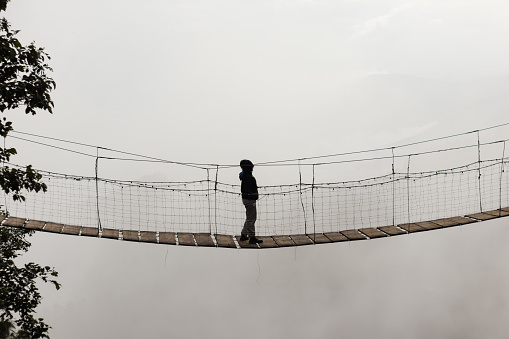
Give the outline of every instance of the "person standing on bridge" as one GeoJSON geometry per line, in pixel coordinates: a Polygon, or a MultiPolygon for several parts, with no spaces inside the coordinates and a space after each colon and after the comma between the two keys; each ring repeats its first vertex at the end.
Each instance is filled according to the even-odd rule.
{"type": "Polygon", "coordinates": [[[258,199],[258,187],[255,179],[252,174],[254,166],[250,160],[241,160],[240,165],[242,171],[239,175],[241,182],[242,201],[246,209],[246,219],[241,234],[240,241],[245,241],[249,239],[249,244],[256,244],[261,243],[264,241],[255,237],[255,222],[257,218],[256,202],[258,199]]]}

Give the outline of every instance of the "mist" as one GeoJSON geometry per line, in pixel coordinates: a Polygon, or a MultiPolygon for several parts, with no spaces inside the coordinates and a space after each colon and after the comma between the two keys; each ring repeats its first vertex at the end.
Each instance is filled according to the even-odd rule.
{"type": "MultiPolygon", "coordinates": [[[[34,117],[16,111],[6,114],[16,130],[180,162],[235,164],[246,157],[256,163],[395,146],[410,142],[471,131],[507,122],[509,103],[508,33],[507,4],[502,1],[419,1],[265,1],[254,3],[243,1],[144,2],[118,1],[80,3],[45,1],[11,1],[5,14],[24,44],[33,40],[50,54],[56,83],[54,114],[39,113],[34,117]]],[[[501,219],[383,239],[264,250],[239,250],[158,245],[40,233],[33,235],[31,250],[20,259],[56,267],[63,287],[58,292],[40,283],[43,300],[38,313],[51,327],[51,338],[238,338],[432,338],[504,338],[509,330],[506,319],[509,304],[507,250],[507,219],[501,219]]],[[[13,162],[47,171],[94,176],[95,160],[7,138],[6,144],[19,150],[13,162]]],[[[205,179],[203,172],[160,165],[129,164],[104,161],[99,164],[102,177],[129,180],[178,180],[205,179]]],[[[389,163],[379,166],[353,166],[343,170],[319,173],[324,180],[356,180],[390,172],[389,163]]],[[[260,185],[295,183],[300,179],[297,171],[256,167],[255,174],[260,185]]],[[[429,171],[463,161],[460,156],[416,165],[429,171]]],[[[223,181],[237,184],[237,170],[221,172],[223,181]]],[[[475,134],[467,141],[477,143],[475,134]]]]}

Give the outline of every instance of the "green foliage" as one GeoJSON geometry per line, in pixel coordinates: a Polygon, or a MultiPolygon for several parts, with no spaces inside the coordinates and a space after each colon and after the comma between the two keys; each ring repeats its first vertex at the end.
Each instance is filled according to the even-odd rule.
{"type": "Polygon", "coordinates": [[[42,190],[44,193],[47,189],[47,185],[45,183],[41,183],[42,175],[32,169],[31,165],[28,165],[25,170],[18,169],[5,166],[0,169],[0,186],[7,194],[12,193],[13,200],[18,200],[25,201],[25,197],[21,193],[22,189],[38,192],[42,190]]]}
{"type": "MultiPolygon", "coordinates": [[[[30,243],[25,239],[34,232],[24,229],[15,229],[0,226],[0,338],[49,338],[48,332],[49,326],[40,318],[34,317],[36,307],[40,304],[42,298],[36,286],[37,279],[53,284],[58,291],[60,285],[54,278],[59,275],[53,268],[29,262],[22,267],[17,266],[14,259],[29,249],[30,243]]],[[[33,43],[24,47],[16,37],[17,31],[12,31],[6,18],[0,18],[0,113],[23,106],[26,114],[36,114],[36,110],[40,109],[52,112],[53,104],[49,93],[56,87],[54,80],[46,75],[51,69],[45,62],[50,59],[43,48],[37,48],[33,43]]],[[[22,191],[47,191],[47,185],[41,182],[42,176],[30,166],[23,169],[4,166],[0,167],[0,187],[5,193],[10,194],[14,201],[25,201],[22,191]]],[[[5,138],[12,129],[12,123],[4,117],[0,121],[0,136],[5,138]]],[[[0,162],[5,163],[17,152],[14,148],[0,148],[0,162]]],[[[9,0],[0,0],[0,11],[4,11],[9,0]]]]}
{"type": "Polygon", "coordinates": [[[27,46],[23,46],[15,36],[20,31],[12,31],[8,22],[5,18],[0,18],[0,112],[17,108],[21,105],[25,105],[25,113],[35,114],[37,109],[47,110],[51,113],[54,105],[49,94],[56,86],[54,80],[47,76],[47,72],[52,70],[45,61],[51,58],[45,53],[43,48],[38,48],[32,43],[27,46]]]}
{"type": "MultiPolygon", "coordinates": [[[[8,21],[4,18],[0,18],[0,112],[17,108],[21,106],[25,106],[25,113],[36,114],[36,108],[51,112],[54,105],[49,93],[56,87],[55,81],[46,74],[52,70],[46,62],[50,57],[45,53],[43,48],[38,48],[33,43],[24,47],[16,37],[17,31],[11,30],[8,21]]],[[[25,169],[11,168],[7,166],[0,169],[0,186],[7,193],[11,193],[14,200],[24,201],[25,197],[21,194],[22,190],[46,191],[47,187],[44,183],[40,183],[41,176],[29,166],[25,169]]],[[[0,121],[0,136],[5,138],[12,129],[12,123],[4,117],[0,121]]],[[[9,161],[11,156],[16,154],[16,150],[12,148],[0,148],[0,162],[9,161]]],[[[0,0],[0,11],[5,9],[8,1],[0,0]]]]}
{"type": "Polygon", "coordinates": [[[49,326],[44,323],[43,319],[34,317],[35,310],[41,301],[41,296],[36,285],[36,279],[41,279],[42,281],[52,283],[56,289],[60,289],[60,284],[54,279],[59,275],[54,269],[48,266],[43,266],[33,263],[28,263],[21,267],[17,267],[14,261],[21,253],[28,251],[31,244],[24,237],[33,233],[33,231],[22,229],[17,229],[4,227],[0,227],[0,323],[10,331],[8,324],[15,324],[18,328],[15,338],[49,338],[48,333],[49,326]]]}
{"type": "Polygon", "coordinates": [[[15,327],[12,321],[8,320],[1,321],[0,319],[0,339],[5,339],[11,337],[14,331],[14,327],[15,327]]]}
{"type": "Polygon", "coordinates": [[[0,11],[5,11],[6,9],[7,3],[11,0],[0,0],[0,11]]]}

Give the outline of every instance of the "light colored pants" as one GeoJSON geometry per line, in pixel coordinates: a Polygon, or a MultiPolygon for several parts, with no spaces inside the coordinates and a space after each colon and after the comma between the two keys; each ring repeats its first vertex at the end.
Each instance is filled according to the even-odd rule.
{"type": "Polygon", "coordinates": [[[241,234],[242,235],[250,237],[254,237],[255,235],[255,222],[257,218],[256,201],[257,200],[254,200],[242,199],[244,205],[246,209],[246,220],[243,228],[241,234]]]}

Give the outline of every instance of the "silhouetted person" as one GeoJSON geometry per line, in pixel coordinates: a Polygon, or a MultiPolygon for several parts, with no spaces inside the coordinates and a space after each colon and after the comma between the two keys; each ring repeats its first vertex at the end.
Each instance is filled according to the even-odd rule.
{"type": "Polygon", "coordinates": [[[241,182],[242,201],[246,209],[246,220],[242,230],[240,240],[245,241],[249,239],[249,243],[253,244],[262,243],[262,240],[255,237],[255,222],[257,218],[256,202],[258,199],[258,187],[255,179],[252,174],[254,166],[252,162],[248,160],[241,160],[240,165],[242,171],[239,175],[241,182]]]}

